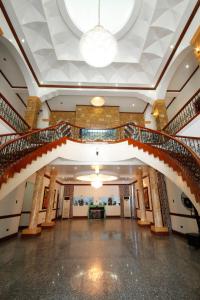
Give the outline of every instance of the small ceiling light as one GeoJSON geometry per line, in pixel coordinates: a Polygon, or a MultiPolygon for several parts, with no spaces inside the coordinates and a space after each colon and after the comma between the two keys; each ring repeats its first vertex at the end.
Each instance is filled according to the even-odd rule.
{"type": "Polygon", "coordinates": [[[80,86],[81,84],[79,81],[78,85],[80,86]]]}
{"type": "Polygon", "coordinates": [[[170,45],[170,48],[173,49],[174,47],[174,45],[170,45]]]}
{"type": "Polygon", "coordinates": [[[94,67],[105,67],[111,64],[113,61],[116,55],[117,51],[117,43],[113,35],[108,31],[101,25],[100,24],[100,0],[98,2],[98,23],[95,27],[84,34],[83,35],[80,41],[80,51],[86,63],[94,67]]]}
{"type": "Polygon", "coordinates": [[[136,105],[133,103],[132,106],[133,107],[136,105]]]}
{"type": "Polygon", "coordinates": [[[25,39],[22,39],[22,43],[25,43],[25,39]]]}
{"type": "Polygon", "coordinates": [[[188,63],[187,65],[186,63],[185,68],[188,69],[189,67],[188,63]]]}
{"type": "Polygon", "coordinates": [[[95,97],[91,99],[91,103],[93,106],[100,107],[104,105],[105,101],[103,97],[95,97]]]}

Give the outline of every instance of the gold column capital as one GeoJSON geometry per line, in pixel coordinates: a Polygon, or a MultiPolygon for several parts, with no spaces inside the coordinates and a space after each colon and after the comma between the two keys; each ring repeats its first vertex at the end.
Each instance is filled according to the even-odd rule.
{"type": "Polygon", "coordinates": [[[0,36],[3,36],[4,33],[2,28],[0,26],[0,36]]]}
{"type": "Polygon", "coordinates": [[[50,176],[57,176],[58,172],[56,168],[54,167],[52,167],[50,172],[50,176]]]}
{"type": "Polygon", "coordinates": [[[199,26],[196,31],[192,39],[191,39],[190,43],[193,48],[195,57],[196,57],[199,63],[200,63],[200,26],[199,26]]]}
{"type": "Polygon", "coordinates": [[[28,96],[28,101],[34,101],[36,103],[41,104],[41,99],[37,96],[28,96]]]}
{"type": "Polygon", "coordinates": [[[27,108],[25,114],[25,121],[28,123],[31,128],[36,128],[37,126],[38,114],[42,103],[39,97],[35,96],[29,96],[27,99],[27,108]]]}
{"type": "Polygon", "coordinates": [[[155,118],[157,124],[157,128],[158,130],[162,130],[168,122],[167,110],[166,107],[165,100],[163,99],[159,99],[155,100],[152,106],[152,113],[155,118]]]}

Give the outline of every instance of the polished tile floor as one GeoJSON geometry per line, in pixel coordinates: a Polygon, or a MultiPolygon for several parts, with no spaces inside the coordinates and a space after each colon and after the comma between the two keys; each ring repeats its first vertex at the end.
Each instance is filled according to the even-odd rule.
{"type": "Polygon", "coordinates": [[[13,238],[0,244],[0,300],[21,299],[64,299],[75,300],[104,299],[109,300],[172,299],[176,300],[187,299],[200,299],[200,252],[189,247],[184,239],[173,235],[169,237],[158,237],[151,234],[148,229],[138,227],[135,221],[114,219],[104,221],[98,220],[78,220],[57,222],[56,227],[52,230],[43,231],[40,237],[28,239],[13,238]]]}

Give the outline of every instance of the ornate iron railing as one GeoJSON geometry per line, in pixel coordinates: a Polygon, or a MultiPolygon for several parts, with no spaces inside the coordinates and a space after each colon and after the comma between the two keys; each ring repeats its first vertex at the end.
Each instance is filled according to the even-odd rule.
{"type": "Polygon", "coordinates": [[[171,158],[175,159],[178,163],[181,169],[187,171],[187,174],[189,174],[191,180],[194,180],[200,189],[200,159],[192,149],[190,148],[179,139],[162,132],[157,131],[129,124],[128,123],[126,130],[130,134],[132,139],[144,144],[149,144],[153,147],[165,152],[170,155],[171,158]]]}
{"type": "Polygon", "coordinates": [[[7,142],[11,140],[13,140],[21,136],[20,134],[16,133],[12,133],[8,134],[4,134],[0,135],[0,146],[7,142]]]}
{"type": "Polygon", "coordinates": [[[71,125],[71,135],[73,139],[78,140],[85,142],[102,142],[100,141],[106,142],[110,142],[122,139],[124,136],[124,134],[123,127],[119,126],[119,127],[104,129],[98,129],[82,128],[77,126],[71,125]]]}
{"type": "Polygon", "coordinates": [[[200,114],[200,90],[198,90],[195,94],[182,108],[170,121],[163,129],[165,132],[171,135],[174,135],[187,125],[190,122],[199,114],[200,114]]]}
{"type": "Polygon", "coordinates": [[[71,136],[71,126],[63,122],[58,125],[39,130],[34,131],[26,134],[18,138],[9,141],[0,147],[0,176],[2,175],[7,167],[13,164],[18,160],[42,146],[44,145],[60,139],[62,137],[67,136],[65,137],[71,136]]]}
{"type": "Polygon", "coordinates": [[[1,93],[0,94],[0,118],[4,120],[7,124],[17,132],[24,132],[28,130],[29,130],[30,127],[29,126],[25,121],[19,114],[11,105],[1,93]]]}
{"type": "Polygon", "coordinates": [[[108,129],[102,129],[104,130],[95,129],[92,133],[91,129],[81,128],[71,125],[68,123],[62,122],[62,123],[43,129],[34,131],[24,135],[16,139],[9,141],[0,147],[0,183],[2,182],[1,177],[9,167],[15,165],[17,161],[18,161],[26,155],[43,146],[66,137],[75,140],[83,142],[93,141],[98,142],[107,142],[118,141],[125,138],[134,143],[139,147],[144,147],[144,144],[148,146],[152,153],[158,151],[164,155],[173,165],[175,161],[179,171],[185,175],[185,178],[189,178],[190,182],[194,182],[195,192],[199,197],[200,177],[200,159],[196,153],[191,149],[196,146],[196,152],[199,148],[199,141],[195,145],[187,145],[187,143],[193,143],[192,141],[184,143],[183,139],[187,137],[177,137],[171,136],[166,133],[134,125],[132,122],[119,127],[108,129]],[[198,187],[198,192],[196,192],[196,187],[198,187]]]}
{"type": "Polygon", "coordinates": [[[176,135],[175,137],[185,144],[189,147],[199,156],[200,156],[200,137],[194,137],[186,136],[182,136],[176,135]]]}

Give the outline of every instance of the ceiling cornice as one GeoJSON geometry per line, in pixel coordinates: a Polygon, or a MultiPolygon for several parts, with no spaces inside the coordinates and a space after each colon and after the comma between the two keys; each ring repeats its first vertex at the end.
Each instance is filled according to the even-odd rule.
{"type": "Polygon", "coordinates": [[[41,84],[29,60],[23,47],[12,23],[7,12],[3,3],[2,0],[0,0],[0,7],[4,16],[13,35],[27,64],[39,88],[58,88],[79,89],[95,89],[104,90],[102,89],[111,90],[156,90],[162,79],[177,50],[190,25],[200,6],[200,0],[197,1],[195,6],[192,12],[181,33],[177,41],[175,46],[172,51],[159,77],[154,87],[144,86],[145,87],[137,86],[110,86],[100,85],[102,86],[96,85],[72,85],[50,84],[41,84]]]}

